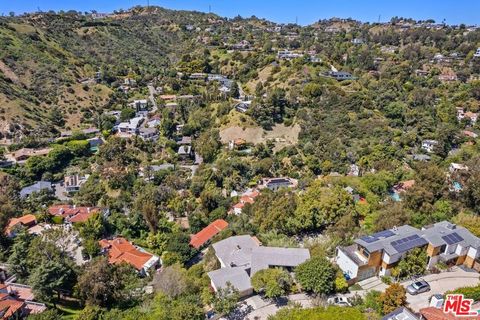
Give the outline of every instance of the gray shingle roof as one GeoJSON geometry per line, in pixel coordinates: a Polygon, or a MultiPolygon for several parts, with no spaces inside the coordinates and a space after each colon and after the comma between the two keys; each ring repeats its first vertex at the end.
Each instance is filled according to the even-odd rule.
{"type": "Polygon", "coordinates": [[[403,238],[415,235],[421,236],[422,235],[421,231],[413,227],[406,225],[399,227],[395,229],[390,230],[392,235],[388,236],[382,236],[374,237],[380,233],[375,234],[369,237],[363,237],[355,240],[355,242],[365,248],[370,252],[374,252],[380,250],[384,250],[390,255],[394,255],[400,252],[392,246],[392,242],[396,241],[403,238]],[[378,240],[367,242],[370,237],[376,238],[378,240]]]}
{"type": "Polygon", "coordinates": [[[250,278],[247,273],[243,268],[239,267],[235,267],[233,268],[223,268],[209,272],[207,273],[214,285],[217,290],[221,288],[225,288],[227,286],[227,282],[230,282],[233,286],[235,288],[241,292],[252,288],[250,278]]]}
{"type": "Polygon", "coordinates": [[[241,266],[245,268],[250,268],[252,249],[259,246],[257,242],[249,235],[242,235],[240,236],[234,236],[215,243],[213,245],[217,258],[227,267],[241,266]]]}
{"type": "Polygon", "coordinates": [[[448,244],[444,237],[450,235],[454,233],[458,234],[462,238],[457,242],[451,244],[460,244],[464,247],[470,246],[474,248],[480,248],[480,239],[473,235],[470,231],[463,227],[450,223],[447,221],[443,221],[437,223],[430,227],[425,228],[422,230],[423,236],[429,243],[436,247],[443,245],[448,244]]]}
{"type": "Polygon", "coordinates": [[[251,264],[251,275],[254,275],[257,271],[271,267],[275,266],[288,267],[293,267],[297,266],[305,261],[310,258],[310,253],[308,249],[294,248],[268,247],[257,247],[252,249],[251,264]]]}
{"type": "Polygon", "coordinates": [[[40,192],[40,191],[45,189],[50,190],[52,190],[52,186],[51,182],[45,181],[38,181],[38,182],[32,185],[28,186],[24,188],[20,191],[20,196],[23,197],[29,196],[31,194],[35,192],[40,192]]]}

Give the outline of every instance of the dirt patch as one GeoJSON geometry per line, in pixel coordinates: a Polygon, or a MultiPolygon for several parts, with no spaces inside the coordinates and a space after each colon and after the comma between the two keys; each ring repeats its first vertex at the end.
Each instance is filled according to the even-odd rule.
{"type": "Polygon", "coordinates": [[[0,71],[9,79],[14,83],[18,84],[19,83],[19,79],[15,73],[2,61],[0,59],[0,71]]]}
{"type": "Polygon", "coordinates": [[[277,151],[286,146],[296,144],[298,141],[298,137],[301,129],[298,124],[288,127],[282,124],[275,125],[272,130],[267,131],[259,127],[250,127],[244,128],[237,126],[233,126],[220,131],[220,135],[222,143],[227,143],[231,140],[239,138],[243,139],[249,143],[257,144],[260,143],[264,143],[268,140],[273,140],[275,143],[275,147],[274,151],[277,151]]]}

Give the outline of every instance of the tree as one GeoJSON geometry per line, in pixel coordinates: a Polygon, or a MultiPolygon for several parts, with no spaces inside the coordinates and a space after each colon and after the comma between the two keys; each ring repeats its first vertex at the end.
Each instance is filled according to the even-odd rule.
{"type": "Polygon", "coordinates": [[[382,313],[382,308],[383,308],[382,304],[380,300],[380,297],[382,293],[380,291],[372,290],[366,293],[363,304],[365,308],[374,310],[376,312],[380,314],[382,313]]]}
{"type": "Polygon", "coordinates": [[[318,294],[328,294],[334,291],[335,287],[335,279],[336,273],[334,268],[330,262],[324,257],[313,257],[296,267],[295,272],[296,278],[304,289],[318,294]]]}
{"type": "Polygon", "coordinates": [[[84,222],[79,224],[78,228],[80,236],[84,239],[92,239],[99,240],[105,231],[103,217],[100,212],[95,213],[84,222]]]}
{"type": "Polygon", "coordinates": [[[186,270],[182,268],[179,264],[175,264],[170,266],[165,267],[159,272],[155,274],[153,281],[153,286],[156,292],[161,292],[171,298],[175,298],[183,293],[187,290],[187,285],[186,270]]]}
{"type": "Polygon", "coordinates": [[[210,131],[206,131],[200,134],[199,138],[195,142],[195,150],[203,157],[204,161],[209,162],[214,161],[217,154],[221,146],[220,142],[220,138],[218,130],[212,130],[210,131]]]}
{"type": "Polygon", "coordinates": [[[10,271],[17,277],[17,281],[21,282],[25,282],[29,275],[28,254],[30,247],[32,236],[25,231],[16,235],[13,246],[12,246],[10,255],[7,262],[11,267],[10,271]]]}
{"type": "Polygon", "coordinates": [[[421,248],[415,248],[407,253],[405,257],[400,261],[397,267],[399,271],[399,277],[407,277],[415,275],[420,275],[426,272],[426,266],[428,259],[428,257],[425,249],[421,248]]]}
{"type": "Polygon", "coordinates": [[[55,309],[49,309],[51,310],[47,310],[41,313],[35,314],[30,314],[28,317],[29,320],[62,320],[63,318],[61,314],[55,309]]]}
{"type": "Polygon", "coordinates": [[[402,306],[405,306],[407,302],[406,295],[406,290],[400,283],[394,283],[388,287],[380,296],[379,300],[382,305],[383,314],[387,314],[402,306]]]}
{"type": "Polygon", "coordinates": [[[60,294],[62,290],[68,290],[75,281],[76,275],[69,265],[63,263],[57,260],[45,260],[32,271],[29,278],[29,282],[32,287],[36,297],[41,300],[51,302],[55,305],[55,301],[60,298],[60,294]]]}
{"type": "Polygon", "coordinates": [[[219,288],[216,294],[212,303],[214,308],[218,313],[223,314],[228,314],[235,309],[237,303],[239,298],[239,294],[238,290],[234,288],[230,282],[228,282],[225,288],[219,288]]]}
{"type": "Polygon", "coordinates": [[[278,311],[275,315],[268,318],[270,320],[337,320],[341,320],[345,319],[352,320],[366,320],[367,318],[358,308],[347,307],[329,306],[325,308],[320,307],[305,309],[299,307],[287,308],[283,308],[278,311]]]}
{"type": "Polygon", "coordinates": [[[252,278],[252,285],[256,292],[264,292],[267,298],[276,298],[286,294],[289,290],[292,284],[292,280],[289,273],[279,268],[270,268],[262,270],[255,273],[252,278]]]}
{"type": "Polygon", "coordinates": [[[465,212],[462,212],[453,218],[453,222],[466,228],[475,235],[475,236],[480,237],[480,216],[473,214],[465,212]]]}
{"type": "Polygon", "coordinates": [[[126,303],[135,298],[134,292],[139,283],[136,271],[131,266],[126,264],[114,265],[110,264],[105,257],[100,257],[90,261],[86,264],[83,271],[78,278],[78,282],[75,289],[78,296],[85,304],[100,306],[110,306],[114,304],[119,304],[126,303]]]}
{"type": "Polygon", "coordinates": [[[65,123],[65,120],[63,115],[59,108],[55,106],[55,107],[52,108],[49,114],[49,117],[51,121],[54,125],[59,127],[63,127],[65,123]]]}

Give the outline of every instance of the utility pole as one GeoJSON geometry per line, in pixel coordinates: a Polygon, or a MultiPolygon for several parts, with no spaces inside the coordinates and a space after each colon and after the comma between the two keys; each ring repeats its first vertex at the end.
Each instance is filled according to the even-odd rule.
{"type": "Polygon", "coordinates": [[[381,19],[381,15],[379,13],[378,19],[378,23],[380,23],[381,19]]]}
{"type": "Polygon", "coordinates": [[[298,16],[296,16],[295,20],[295,24],[298,25],[298,16]]]}
{"type": "Polygon", "coordinates": [[[209,5],[209,11],[207,12],[211,13],[211,5],[209,5]]]}

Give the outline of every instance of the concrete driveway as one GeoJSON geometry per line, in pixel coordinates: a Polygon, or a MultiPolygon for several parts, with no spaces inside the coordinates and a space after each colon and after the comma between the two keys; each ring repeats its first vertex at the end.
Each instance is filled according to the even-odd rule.
{"type": "MultiPolygon", "coordinates": [[[[480,284],[479,274],[475,272],[470,272],[457,268],[455,271],[429,275],[422,278],[430,284],[431,291],[416,295],[411,295],[407,293],[407,300],[411,309],[415,311],[420,311],[418,310],[429,306],[429,298],[434,294],[443,294],[446,292],[457,288],[469,286],[475,286],[480,284]]],[[[409,281],[401,284],[406,287],[413,282],[409,281]]]]}

